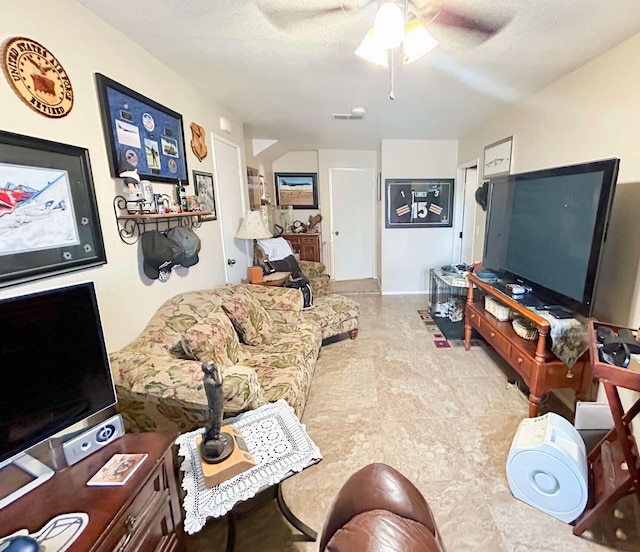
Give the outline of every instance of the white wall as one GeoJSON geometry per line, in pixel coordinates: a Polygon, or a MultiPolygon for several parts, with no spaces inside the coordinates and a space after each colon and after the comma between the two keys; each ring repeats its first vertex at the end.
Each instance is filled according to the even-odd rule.
{"type": "MultiPolygon", "coordinates": [[[[224,282],[219,221],[205,222],[197,232],[203,243],[199,263],[191,268],[176,269],[167,283],[148,280],[142,272],[139,246],[124,245],[118,235],[111,201],[122,189],[121,181],[110,176],[99,106],[93,74],[98,71],[183,115],[190,182],[192,170],[213,172],[210,131],[222,134],[219,127],[220,115],[232,121],[234,132],[226,136],[244,149],[243,126],[233,115],[198,93],[187,83],[145,51],[97,18],[73,0],[56,0],[54,9],[44,9],[43,3],[36,0],[0,0],[0,42],[16,36],[28,37],[48,48],[58,59],[70,76],[75,96],[75,104],[70,114],[60,120],[48,119],[28,108],[14,93],[4,78],[0,76],[0,129],[83,147],[89,150],[108,264],[98,267],[0,290],[0,298],[86,280],[95,280],[108,347],[111,352],[126,344],[140,332],[158,306],[169,297],[187,290],[213,287],[224,282]],[[189,125],[193,120],[207,130],[208,156],[200,163],[191,151],[189,125]]],[[[156,192],[174,193],[172,185],[156,185],[156,192]]],[[[224,195],[226,183],[215,182],[216,192],[224,195]]],[[[193,186],[188,186],[188,193],[193,193],[193,186]]]]}
{"type": "MultiPolygon", "coordinates": [[[[441,228],[389,229],[385,228],[385,200],[383,196],[380,224],[382,229],[381,240],[381,286],[383,294],[409,293],[427,293],[429,284],[429,269],[451,263],[454,228],[441,228]]],[[[381,160],[382,180],[393,178],[456,178],[458,141],[449,140],[382,140],[381,160]]],[[[458,204],[455,196],[453,204],[458,204]]],[[[454,188],[454,195],[459,192],[454,188]]]]}
{"type": "Polygon", "coordinates": [[[499,113],[476,132],[460,141],[459,158],[465,160],[482,156],[484,146],[510,135],[514,135],[513,173],[613,157],[621,158],[618,184],[607,242],[605,247],[594,313],[602,320],[637,327],[640,323],[640,305],[638,272],[640,249],[638,214],[640,210],[640,156],[637,151],[640,138],[638,91],[640,87],[640,73],[636,70],[640,52],[640,33],[547,87],[521,104],[499,113]]]}

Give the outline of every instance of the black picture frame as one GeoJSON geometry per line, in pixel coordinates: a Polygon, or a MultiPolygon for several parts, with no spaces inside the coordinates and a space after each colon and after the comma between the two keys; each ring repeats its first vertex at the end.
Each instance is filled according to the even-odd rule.
{"type": "Polygon", "coordinates": [[[0,240],[0,288],[103,264],[107,262],[97,206],[88,149],[13,133],[0,131],[0,240]]]}
{"type": "Polygon", "coordinates": [[[95,75],[110,168],[112,177],[117,177],[125,170],[137,169],[140,178],[158,182],[188,184],[188,172],[182,115],[100,73],[95,75]]]}
{"type": "Polygon", "coordinates": [[[317,173],[303,173],[281,172],[279,173],[274,173],[274,178],[276,198],[277,205],[281,207],[286,208],[290,206],[294,209],[318,209],[318,200],[317,173]]]}
{"type": "Polygon", "coordinates": [[[217,213],[215,199],[214,179],[212,174],[193,170],[192,170],[195,195],[202,210],[211,212],[211,215],[206,215],[202,216],[202,220],[217,220],[217,213]]]}
{"type": "Polygon", "coordinates": [[[453,217],[453,201],[454,179],[385,179],[385,196],[386,200],[385,213],[385,228],[418,228],[441,227],[452,227],[453,217]]]}

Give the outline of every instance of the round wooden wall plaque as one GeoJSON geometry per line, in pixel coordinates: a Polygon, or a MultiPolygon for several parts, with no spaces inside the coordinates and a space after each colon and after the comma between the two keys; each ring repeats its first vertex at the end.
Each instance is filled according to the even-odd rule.
{"type": "Polygon", "coordinates": [[[53,54],[46,48],[37,42],[28,38],[20,37],[10,38],[4,45],[2,56],[3,70],[8,81],[20,99],[36,112],[51,118],[60,118],[65,116],[72,110],[74,98],[71,82],[65,70],[53,54]]]}

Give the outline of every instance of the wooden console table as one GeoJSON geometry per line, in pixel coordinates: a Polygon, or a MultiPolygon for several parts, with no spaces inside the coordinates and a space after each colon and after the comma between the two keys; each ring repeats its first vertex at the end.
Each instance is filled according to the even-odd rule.
{"type": "Polygon", "coordinates": [[[640,364],[633,359],[627,368],[621,368],[601,361],[599,357],[597,337],[597,327],[604,326],[619,331],[619,327],[591,320],[589,326],[591,359],[593,359],[593,373],[604,387],[615,425],[589,453],[587,458],[589,469],[590,503],[573,529],[574,535],[580,535],[591,526],[599,514],[606,511],[625,495],[634,493],[640,503],[640,469],[637,445],[630,429],[631,422],[640,412],[640,398],[625,413],[619,395],[618,386],[640,393],[640,364]]]}
{"type": "Polygon", "coordinates": [[[174,435],[158,433],[126,434],[73,466],[55,474],[51,479],[2,510],[0,521],[0,536],[5,536],[23,528],[34,534],[51,519],[63,513],[84,512],[89,516],[88,524],[67,552],[130,551],[158,551],[166,552],[184,549],[182,534],[181,513],[173,463],[174,435]],[[147,458],[142,465],[123,486],[105,487],[87,486],[86,482],[116,453],[148,453],[147,458]]]}
{"type": "Polygon", "coordinates": [[[479,279],[473,273],[469,273],[465,323],[465,350],[469,350],[472,329],[476,329],[485,339],[509,364],[523,379],[529,390],[529,417],[538,416],[538,408],[543,394],[554,388],[569,388],[575,391],[576,400],[590,400],[591,388],[591,366],[587,353],[570,368],[555,356],[546,344],[551,324],[547,320],[500,291],[490,284],[479,279]],[[516,334],[510,321],[499,321],[485,310],[483,294],[474,294],[474,285],[535,324],[538,331],[538,339],[534,342],[525,340],[516,334]]]}

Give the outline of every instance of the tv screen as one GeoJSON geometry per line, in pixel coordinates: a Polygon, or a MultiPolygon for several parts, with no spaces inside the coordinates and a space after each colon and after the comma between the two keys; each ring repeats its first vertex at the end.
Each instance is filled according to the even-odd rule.
{"type": "Polygon", "coordinates": [[[500,177],[491,180],[483,262],[484,267],[505,273],[506,277],[531,287],[541,300],[563,306],[587,316],[591,315],[598,267],[616,183],[619,159],[600,161],[500,177]]]}
{"type": "Polygon", "coordinates": [[[0,403],[0,465],[27,449],[73,424],[114,404],[116,400],[93,283],[85,283],[7,299],[0,301],[0,388],[2,392],[0,403]]]}

